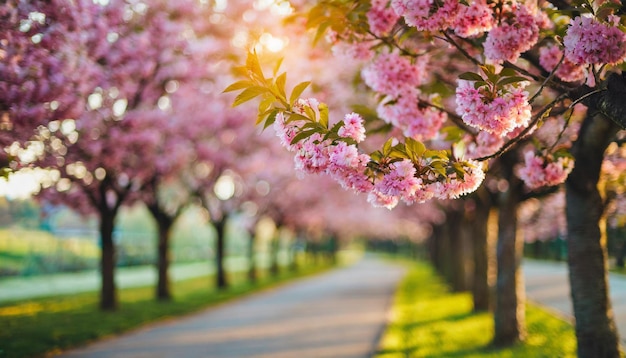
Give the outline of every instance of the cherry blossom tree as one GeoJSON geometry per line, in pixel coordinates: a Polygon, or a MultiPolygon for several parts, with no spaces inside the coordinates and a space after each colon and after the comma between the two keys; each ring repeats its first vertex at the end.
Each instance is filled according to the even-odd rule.
{"type": "Polygon", "coordinates": [[[104,9],[92,1],[74,1],[57,0],[44,3],[13,1],[6,1],[0,4],[0,72],[2,79],[0,83],[0,146],[7,149],[0,152],[0,165],[3,171],[19,169],[20,152],[34,137],[39,126],[45,126],[48,122],[79,116],[84,109],[86,98],[96,87],[99,76],[95,62],[108,50],[108,43],[103,40],[109,30],[104,22],[97,21],[104,9]]]}
{"type": "MultiPolygon", "coordinates": [[[[39,138],[45,145],[46,153],[37,165],[56,170],[61,179],[44,193],[46,198],[64,202],[76,209],[97,214],[100,222],[102,257],[101,269],[102,275],[101,308],[107,310],[116,309],[117,303],[114,275],[115,253],[113,233],[116,216],[120,207],[138,198],[137,193],[147,185],[152,176],[154,162],[146,162],[158,149],[164,135],[156,125],[162,118],[169,105],[167,95],[172,83],[188,79],[193,69],[186,66],[191,33],[185,20],[196,11],[194,2],[178,2],[174,4],[157,1],[142,3],[110,1],[105,5],[100,5],[99,26],[92,28],[96,33],[87,32],[86,38],[92,36],[107,46],[96,61],[97,87],[88,95],[86,109],[74,118],[50,122],[47,127],[39,130],[39,138]],[[102,26],[106,31],[102,37],[100,31],[102,26]],[[154,118],[155,124],[145,119],[154,118]]],[[[80,53],[73,53],[80,59],[80,53]]]]}
{"type": "MultiPolygon", "coordinates": [[[[373,204],[392,208],[400,201],[412,203],[436,198],[452,199],[476,190],[484,178],[484,161],[498,157],[502,177],[509,187],[500,200],[501,217],[510,219],[507,226],[500,226],[500,240],[507,245],[508,261],[518,265],[519,260],[514,227],[523,179],[531,189],[566,181],[570,279],[577,325],[578,351],[580,356],[618,356],[618,340],[607,294],[606,273],[606,254],[599,225],[603,217],[602,202],[597,186],[604,151],[625,122],[619,98],[623,97],[624,81],[619,70],[626,51],[619,4],[610,1],[586,2],[546,1],[542,2],[492,1],[461,2],[452,0],[439,2],[401,0],[361,2],[330,1],[321,1],[308,12],[308,26],[337,44],[336,49],[369,62],[363,72],[364,82],[380,95],[379,118],[400,132],[378,150],[367,154],[359,150],[366,135],[362,119],[354,113],[333,121],[324,104],[313,98],[300,98],[307,81],[296,86],[288,96],[285,89],[285,74],[278,71],[268,78],[252,53],[242,74],[245,79],[230,86],[228,90],[241,90],[235,105],[261,96],[260,122],[275,127],[287,149],[296,153],[297,168],[306,172],[327,174],[349,189],[367,193],[373,204]],[[562,129],[553,143],[545,146],[540,144],[530,152],[521,146],[538,126],[563,114],[563,129],[574,123],[573,107],[579,103],[584,104],[586,111],[574,142],[559,148],[554,144],[562,138],[562,129]],[[423,142],[441,139],[450,139],[452,150],[428,150],[423,142]],[[446,123],[453,123],[470,134],[470,144],[451,135],[446,123]],[[515,170],[519,154],[524,156],[524,169],[515,170]],[[482,155],[471,155],[477,147],[487,152],[482,155]],[[421,70],[430,63],[429,71],[421,70]]],[[[513,329],[504,334],[496,327],[496,343],[508,344],[523,338],[523,329],[513,329]]]]}

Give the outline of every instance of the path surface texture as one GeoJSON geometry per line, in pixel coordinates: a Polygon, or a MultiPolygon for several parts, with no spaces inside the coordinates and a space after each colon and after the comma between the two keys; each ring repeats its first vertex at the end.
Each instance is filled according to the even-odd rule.
{"type": "MultiPolygon", "coordinates": [[[[563,262],[549,262],[533,260],[524,260],[523,268],[527,297],[532,301],[549,308],[555,311],[561,315],[573,321],[573,310],[571,302],[567,264],[563,262]]],[[[609,285],[611,301],[622,344],[626,346],[626,277],[618,274],[610,274],[609,285]]]]}
{"type": "Polygon", "coordinates": [[[66,352],[63,357],[237,357],[299,357],[368,357],[375,351],[380,335],[384,329],[393,294],[398,282],[406,272],[403,267],[366,257],[352,266],[303,280],[228,303],[185,318],[157,324],[122,336],[101,341],[81,349],[66,352]]]}

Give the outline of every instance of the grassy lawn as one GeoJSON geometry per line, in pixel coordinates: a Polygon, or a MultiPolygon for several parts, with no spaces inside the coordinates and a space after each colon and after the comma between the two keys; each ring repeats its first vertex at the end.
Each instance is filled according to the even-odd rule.
{"type": "Polygon", "coordinates": [[[302,267],[296,272],[283,272],[279,277],[273,278],[263,275],[255,286],[248,284],[243,273],[229,277],[233,287],[223,292],[213,289],[213,277],[209,276],[182,281],[173,284],[174,300],[170,302],[156,302],[153,298],[153,287],[125,289],[119,291],[120,307],[118,311],[105,313],[98,310],[98,293],[91,293],[71,295],[0,304],[0,357],[30,357],[53,353],[94,340],[126,331],[146,323],[186,314],[256,291],[262,290],[293,279],[321,272],[331,268],[327,265],[302,267]]]}
{"type": "Polygon", "coordinates": [[[490,313],[473,314],[472,309],[472,301],[469,293],[450,293],[448,288],[429,265],[423,263],[412,264],[409,273],[401,283],[395,297],[390,323],[382,339],[376,358],[407,357],[496,357],[500,358],[509,357],[576,357],[576,343],[574,329],[572,325],[533,305],[527,305],[527,329],[528,333],[525,343],[504,349],[497,349],[489,345],[493,335],[493,319],[490,313]]]}

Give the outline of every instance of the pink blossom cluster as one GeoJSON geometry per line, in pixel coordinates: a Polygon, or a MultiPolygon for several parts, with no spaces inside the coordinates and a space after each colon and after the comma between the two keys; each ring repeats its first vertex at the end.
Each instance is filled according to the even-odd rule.
{"type": "Polygon", "coordinates": [[[522,82],[519,87],[507,85],[502,89],[498,90],[496,98],[492,98],[484,93],[484,89],[475,89],[473,81],[459,80],[459,84],[456,90],[456,95],[457,113],[462,116],[463,121],[469,125],[488,132],[498,136],[505,135],[519,127],[525,127],[529,122],[531,118],[531,107],[528,101],[528,94],[524,89],[526,83],[522,82]]]}
{"type": "MultiPolygon", "coordinates": [[[[583,67],[574,63],[567,58],[564,58],[562,62],[556,70],[554,75],[564,81],[570,82],[574,82],[582,80],[585,78],[585,73],[583,67]]],[[[540,56],[539,61],[541,66],[548,71],[553,71],[557,66],[563,55],[563,53],[556,45],[550,45],[545,47],[540,48],[540,56]]]]}
{"type": "Polygon", "coordinates": [[[365,130],[361,116],[354,112],[349,114],[345,115],[342,126],[338,129],[338,136],[346,138],[350,138],[354,140],[358,143],[365,139],[365,130]]]}
{"type": "MultiPolygon", "coordinates": [[[[359,153],[355,144],[348,144],[342,140],[335,143],[328,139],[324,140],[322,134],[316,133],[305,139],[292,144],[292,140],[301,130],[304,120],[287,122],[283,113],[278,113],[273,126],[282,145],[290,151],[295,152],[295,166],[298,171],[309,174],[327,173],[347,189],[352,189],[359,192],[366,192],[372,185],[365,174],[366,166],[370,159],[368,155],[359,153]]],[[[346,115],[338,132],[338,136],[354,139],[357,143],[365,139],[365,132],[362,119],[357,113],[351,113],[346,115]]],[[[307,99],[298,99],[293,107],[295,113],[305,115],[307,109],[312,110],[318,119],[320,102],[313,98],[307,99]]]]}
{"type": "Polygon", "coordinates": [[[389,34],[400,17],[393,9],[394,8],[388,6],[388,0],[372,0],[370,9],[366,14],[370,30],[377,36],[384,36],[389,34]]]}
{"type": "Polygon", "coordinates": [[[444,0],[442,5],[433,6],[433,0],[392,0],[391,5],[395,12],[399,15],[404,17],[405,21],[409,26],[413,26],[422,31],[436,31],[445,30],[453,26],[459,7],[461,6],[457,0],[444,0]]]}
{"type": "Polygon", "coordinates": [[[401,200],[409,204],[414,203],[422,203],[434,198],[443,199],[455,199],[461,196],[474,191],[478,188],[485,178],[485,174],[482,170],[479,163],[475,162],[469,161],[464,166],[465,174],[461,180],[454,175],[450,175],[445,181],[440,181],[424,182],[423,179],[415,177],[416,171],[413,164],[410,160],[406,159],[389,165],[390,171],[383,176],[374,186],[368,195],[367,200],[372,205],[391,209],[397,205],[401,200]]]}
{"type": "Polygon", "coordinates": [[[497,27],[493,28],[488,34],[484,44],[484,52],[487,59],[495,63],[500,63],[504,61],[515,62],[523,52],[527,51],[537,43],[539,35],[539,30],[538,17],[534,16],[525,6],[516,4],[511,7],[497,27]]]}
{"type": "Polygon", "coordinates": [[[381,54],[377,57],[361,71],[361,75],[365,83],[376,92],[396,98],[424,83],[427,79],[426,66],[427,59],[423,56],[416,60],[416,63],[412,63],[411,59],[393,52],[381,54]]]}
{"type": "Polygon", "coordinates": [[[466,38],[479,35],[492,29],[495,24],[492,8],[488,5],[485,0],[479,0],[477,1],[472,1],[469,6],[459,6],[459,10],[454,25],[454,31],[458,36],[466,38]]]}
{"type": "MultiPolygon", "coordinates": [[[[572,62],[579,65],[598,64],[615,64],[620,63],[624,60],[626,53],[626,34],[615,25],[611,26],[601,22],[591,17],[579,16],[571,20],[567,33],[563,39],[565,47],[565,56],[572,62]]],[[[619,18],[615,21],[619,24],[619,18]]]]}
{"type": "Polygon", "coordinates": [[[560,157],[555,161],[541,156],[536,156],[533,151],[527,151],[524,156],[524,166],[518,170],[518,175],[529,188],[533,189],[545,186],[553,186],[563,183],[573,168],[574,162],[568,158],[560,157]]]}
{"type": "Polygon", "coordinates": [[[331,49],[333,56],[359,60],[366,61],[370,60],[374,55],[374,53],[371,48],[374,44],[370,42],[355,42],[347,43],[349,42],[337,41],[339,42],[334,42],[331,49]]]}
{"type": "Polygon", "coordinates": [[[412,162],[406,159],[399,162],[394,163],[389,166],[390,171],[384,175],[374,186],[368,195],[368,202],[375,206],[384,207],[390,209],[396,206],[401,200],[407,203],[422,203],[434,198],[443,199],[454,199],[476,190],[484,180],[485,174],[482,170],[480,164],[471,160],[464,163],[465,174],[462,179],[453,174],[449,176],[444,180],[440,180],[434,179],[427,182],[422,178],[416,177],[416,170],[412,162]]]}
{"type": "Polygon", "coordinates": [[[378,116],[385,121],[402,130],[404,136],[419,140],[425,140],[434,138],[447,118],[446,113],[429,107],[419,106],[418,92],[415,88],[393,101],[380,103],[377,109],[378,116]]]}
{"type": "MultiPolygon", "coordinates": [[[[435,197],[445,199],[454,198],[477,189],[484,178],[484,173],[478,163],[470,161],[462,163],[465,173],[462,178],[453,174],[445,178],[432,173],[421,179],[417,174],[416,167],[409,159],[389,164],[385,172],[373,182],[367,175],[368,164],[371,160],[369,155],[360,153],[356,145],[340,140],[334,142],[317,133],[295,143],[291,143],[304,124],[304,120],[286,121],[284,113],[279,113],[273,125],[284,147],[295,153],[295,167],[301,172],[309,174],[327,174],[341,184],[343,188],[368,194],[368,201],[374,205],[392,208],[401,200],[409,203],[426,201],[435,197]]],[[[362,117],[355,113],[346,114],[337,134],[341,137],[353,139],[357,143],[363,140],[365,136],[362,117]]],[[[316,99],[299,99],[294,106],[294,112],[302,114],[312,111],[318,113],[320,104],[316,99]]],[[[429,165],[426,158],[421,165],[429,165]]]]}
{"type": "Polygon", "coordinates": [[[331,51],[333,56],[343,58],[354,60],[368,61],[372,59],[375,53],[371,48],[376,44],[371,40],[369,40],[362,37],[348,41],[341,38],[340,34],[332,30],[328,30],[325,37],[326,41],[331,44],[331,51]]]}
{"type": "Polygon", "coordinates": [[[466,149],[466,157],[471,158],[478,158],[486,156],[493,154],[501,148],[504,143],[504,137],[492,134],[488,132],[484,131],[480,131],[473,139],[469,134],[467,139],[468,143],[466,149]]]}

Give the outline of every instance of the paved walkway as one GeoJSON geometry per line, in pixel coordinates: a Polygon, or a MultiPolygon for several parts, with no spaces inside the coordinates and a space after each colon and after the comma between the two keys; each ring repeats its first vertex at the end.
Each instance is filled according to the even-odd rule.
{"type": "MultiPolygon", "coordinates": [[[[529,300],[538,303],[555,311],[565,317],[573,321],[573,311],[570,296],[570,291],[567,267],[566,263],[562,262],[549,262],[525,259],[523,266],[524,276],[527,296],[529,300]]],[[[626,346],[626,276],[611,273],[609,281],[610,294],[616,321],[621,338],[622,344],[626,346]]]]}
{"type": "Polygon", "coordinates": [[[183,319],[161,323],[118,337],[98,342],[83,349],[68,352],[62,357],[186,357],[270,357],[275,358],[336,357],[368,357],[374,352],[387,319],[387,313],[396,285],[405,273],[404,267],[365,257],[355,265],[303,280],[226,304],[183,319]]]}

